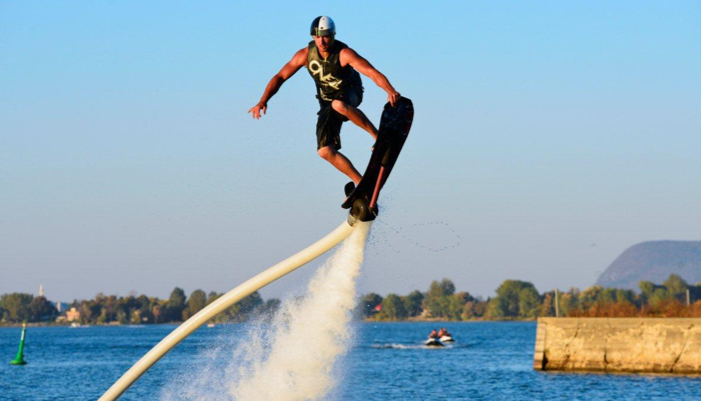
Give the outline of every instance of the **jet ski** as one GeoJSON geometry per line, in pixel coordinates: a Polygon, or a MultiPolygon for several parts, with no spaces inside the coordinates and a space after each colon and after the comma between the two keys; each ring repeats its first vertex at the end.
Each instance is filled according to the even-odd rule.
{"type": "Polygon", "coordinates": [[[456,341],[452,338],[453,337],[449,335],[445,335],[440,338],[440,342],[444,343],[449,342],[454,342],[456,341]]]}
{"type": "Polygon", "coordinates": [[[442,347],[444,346],[442,342],[435,338],[430,338],[426,340],[425,345],[425,346],[430,347],[442,347]]]}

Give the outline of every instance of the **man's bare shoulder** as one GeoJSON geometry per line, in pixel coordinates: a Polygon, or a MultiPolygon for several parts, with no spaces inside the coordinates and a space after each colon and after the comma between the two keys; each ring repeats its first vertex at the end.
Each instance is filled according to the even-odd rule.
{"type": "Polygon", "coordinates": [[[358,54],[356,51],[349,47],[347,47],[342,49],[339,53],[341,65],[344,66],[348,64],[351,64],[358,60],[360,56],[358,54]]]}
{"type": "Polygon", "coordinates": [[[340,54],[341,56],[345,56],[349,57],[356,56],[358,55],[356,51],[349,47],[348,47],[341,49],[340,54]]]}
{"type": "Polygon", "coordinates": [[[306,64],[306,62],[308,55],[308,48],[306,47],[297,51],[293,57],[292,60],[295,64],[299,64],[301,65],[306,64]]]}

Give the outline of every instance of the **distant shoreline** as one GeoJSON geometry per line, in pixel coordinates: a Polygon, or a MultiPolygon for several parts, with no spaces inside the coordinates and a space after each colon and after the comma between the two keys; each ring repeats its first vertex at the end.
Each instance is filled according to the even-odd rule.
{"type": "MultiPolygon", "coordinates": [[[[368,318],[363,318],[362,323],[466,323],[489,322],[534,322],[538,319],[531,318],[527,319],[496,319],[492,320],[486,319],[457,320],[435,319],[430,318],[426,319],[416,319],[416,318],[401,320],[380,320],[368,318]]],[[[78,326],[74,328],[99,327],[143,327],[168,325],[177,326],[185,322],[166,322],[164,323],[140,324],[120,324],[116,323],[108,324],[91,324],[78,326]]],[[[71,324],[44,322],[46,323],[26,323],[27,328],[46,327],[59,327],[72,328],[71,324]]],[[[21,323],[13,323],[11,324],[0,324],[0,329],[7,328],[20,328],[24,325],[21,323]]],[[[244,324],[247,322],[221,322],[213,324],[218,325],[244,324]]]]}
{"type": "MultiPolygon", "coordinates": [[[[406,295],[390,294],[383,296],[372,292],[359,297],[354,313],[367,321],[406,322],[507,321],[533,321],[539,317],[659,317],[701,317],[701,283],[691,284],[674,274],[660,284],[644,281],[639,282],[640,292],[625,289],[594,286],[581,291],[575,287],[563,293],[557,289],[540,293],[530,281],[506,280],[496,289],[496,296],[484,299],[456,289],[454,283],[448,278],[433,281],[426,292],[415,290],[406,295]]],[[[97,294],[93,299],[75,300],[71,303],[53,303],[42,295],[36,297],[26,293],[0,294],[0,326],[17,327],[23,322],[30,322],[36,327],[70,325],[74,322],[84,325],[179,324],[187,320],[223,295],[213,291],[208,294],[199,289],[192,291],[188,297],[182,288],[176,287],[166,299],[133,294],[128,296],[97,294]]],[[[234,305],[212,318],[211,322],[217,324],[248,321],[260,314],[272,314],[283,302],[275,298],[264,300],[258,292],[254,292],[234,305]]]]}

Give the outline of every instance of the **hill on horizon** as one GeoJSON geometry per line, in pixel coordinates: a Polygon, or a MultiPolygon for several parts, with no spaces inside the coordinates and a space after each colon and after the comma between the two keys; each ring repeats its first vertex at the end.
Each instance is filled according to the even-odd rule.
{"type": "Polygon", "coordinates": [[[644,242],[634,245],[627,249],[611,263],[611,264],[597,279],[596,284],[605,287],[625,288],[639,291],[639,282],[644,280],[659,284],[666,280],[672,274],[677,274],[690,284],[695,284],[701,282],[701,241],[671,241],[665,240],[644,242]]]}

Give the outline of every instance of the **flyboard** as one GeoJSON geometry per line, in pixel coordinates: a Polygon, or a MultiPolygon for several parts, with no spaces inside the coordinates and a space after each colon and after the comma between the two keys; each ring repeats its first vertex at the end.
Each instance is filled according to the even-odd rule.
{"type": "Polygon", "coordinates": [[[343,205],[346,209],[350,208],[349,217],[336,229],[312,245],[257,275],[223,295],[179,326],[155,346],[127,371],[100,397],[98,401],[113,401],[119,397],[152,366],[173,348],[188,336],[215,316],[249,295],[329,251],[345,239],[353,232],[355,223],[374,220],[378,212],[376,204],[379,193],[395,163],[408,134],[413,118],[413,104],[408,98],[401,98],[393,108],[387,104],[383,112],[377,141],[364,177],[343,205]]]}
{"type": "Polygon", "coordinates": [[[402,97],[396,102],[394,108],[388,103],[384,106],[378,136],[370,160],[363,176],[356,188],[352,181],[346,185],[345,190],[347,197],[341,207],[345,209],[351,209],[349,215],[349,224],[353,225],[355,221],[372,221],[379,213],[377,203],[380,192],[390,174],[408,136],[413,121],[414,111],[413,103],[410,99],[402,97]]]}

